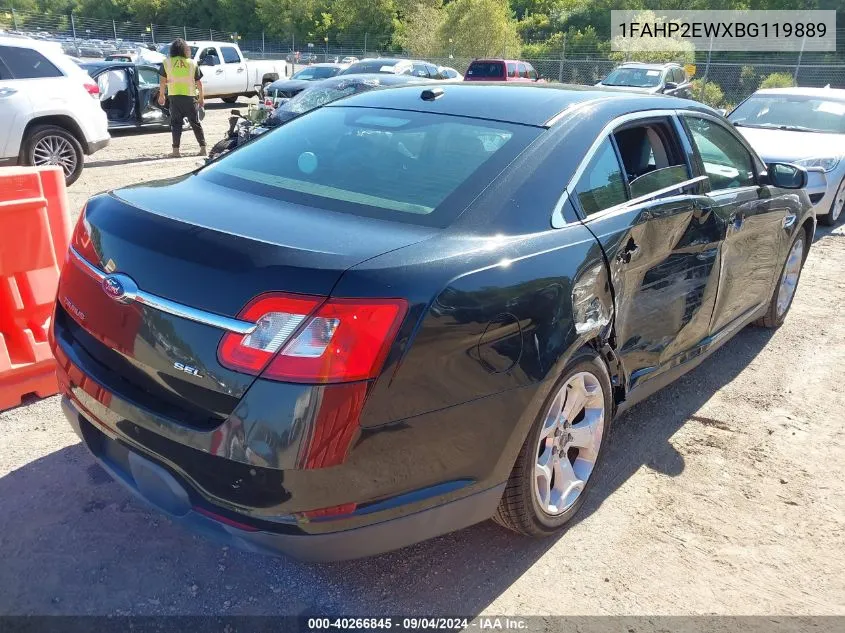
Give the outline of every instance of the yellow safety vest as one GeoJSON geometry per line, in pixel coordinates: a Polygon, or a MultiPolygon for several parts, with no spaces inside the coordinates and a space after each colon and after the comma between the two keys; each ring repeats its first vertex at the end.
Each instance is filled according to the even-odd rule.
{"type": "Polygon", "coordinates": [[[169,57],[164,60],[168,93],[171,96],[196,96],[196,84],[195,80],[196,70],[195,61],[182,57],[169,57]]]}

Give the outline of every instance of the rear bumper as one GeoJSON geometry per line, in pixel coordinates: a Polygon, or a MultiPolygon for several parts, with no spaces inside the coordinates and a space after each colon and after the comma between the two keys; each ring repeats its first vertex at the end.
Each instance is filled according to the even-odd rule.
{"type": "Polygon", "coordinates": [[[137,496],[186,526],[215,540],[249,551],[289,555],[301,560],[320,562],[361,558],[397,549],[478,523],[491,517],[495,511],[504,489],[504,484],[437,506],[393,519],[378,521],[355,528],[316,534],[271,532],[240,523],[195,504],[194,494],[176,475],[150,457],[129,448],[115,437],[110,436],[81,413],[67,396],[62,399],[63,411],[74,430],[97,460],[110,475],[137,496]]]}

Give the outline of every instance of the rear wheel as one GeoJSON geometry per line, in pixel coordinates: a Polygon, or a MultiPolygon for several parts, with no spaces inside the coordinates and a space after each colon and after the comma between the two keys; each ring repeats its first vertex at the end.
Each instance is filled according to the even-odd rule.
{"type": "Polygon", "coordinates": [[[793,241],[766,314],[755,323],[760,326],[775,329],[782,325],[793,301],[803,265],[806,240],[806,233],[801,229],[793,241]]]}
{"type": "Polygon", "coordinates": [[[233,96],[222,97],[222,101],[225,103],[230,104],[236,103],[238,99],[237,95],[233,96]]]}
{"type": "Polygon", "coordinates": [[[77,180],[82,171],[84,163],[84,153],[81,145],[74,135],[65,129],[54,125],[42,125],[31,128],[23,144],[22,157],[25,164],[35,166],[43,166],[52,165],[61,167],[65,175],[66,184],[70,185],[77,180]]]}
{"type": "Polygon", "coordinates": [[[493,520],[510,529],[527,536],[546,536],[558,532],[577,512],[583,503],[608,437],[612,411],[610,377],[604,364],[594,353],[584,353],[576,357],[567,368],[525,440],[493,520]]]}
{"type": "Polygon", "coordinates": [[[841,216],[842,212],[845,207],[845,178],[843,178],[839,185],[833,200],[829,211],[827,214],[819,216],[818,220],[822,224],[829,226],[834,226],[841,216]]]}

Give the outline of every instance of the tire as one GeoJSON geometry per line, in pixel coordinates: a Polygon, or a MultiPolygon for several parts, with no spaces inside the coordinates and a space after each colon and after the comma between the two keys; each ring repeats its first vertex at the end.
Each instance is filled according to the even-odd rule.
{"type": "MultiPolygon", "coordinates": [[[[493,520],[511,530],[527,536],[543,537],[559,533],[581,507],[595,479],[594,473],[599,466],[608,439],[613,408],[610,378],[605,363],[593,352],[578,353],[567,366],[531,428],[520,451],[493,520]],[[578,437],[582,439],[585,425],[598,429],[596,409],[601,404],[600,436],[590,435],[593,449],[577,449],[576,469],[568,469],[582,482],[575,498],[561,494],[552,512],[541,499],[541,481],[548,479],[537,475],[538,467],[544,472],[550,472],[540,467],[540,462],[551,452],[553,461],[555,442],[565,442],[569,432],[579,429],[578,437]],[[564,431],[549,433],[541,446],[541,440],[547,429],[555,427],[549,420],[564,420],[565,414],[559,417],[554,414],[563,404],[563,414],[567,409],[567,398],[577,386],[580,377],[585,382],[588,406],[582,408],[584,414],[573,415],[574,424],[564,431]],[[594,460],[584,481],[585,461],[594,460]],[[596,395],[595,387],[601,387],[601,393],[596,395]]],[[[572,447],[567,450],[564,445],[565,457],[560,462],[573,464],[572,447]]],[[[556,489],[552,483],[556,476],[548,480],[550,492],[547,499],[554,500],[556,489]]],[[[571,480],[560,478],[564,485],[571,480]]]]}
{"type": "Polygon", "coordinates": [[[238,99],[238,98],[237,94],[236,96],[231,96],[223,97],[221,98],[224,103],[231,104],[236,103],[238,99]]]}
{"type": "Polygon", "coordinates": [[[71,185],[78,179],[82,172],[84,164],[84,153],[81,145],[74,135],[64,128],[53,125],[38,125],[29,130],[22,146],[21,155],[21,163],[32,166],[55,165],[64,169],[66,185],[71,185]]]}
{"type": "Polygon", "coordinates": [[[827,214],[818,216],[818,222],[826,226],[834,226],[841,217],[843,209],[845,205],[845,178],[839,183],[839,184],[829,210],[827,214]]]}
{"type": "Polygon", "coordinates": [[[807,234],[802,228],[790,244],[787,257],[783,267],[765,315],[754,323],[759,326],[777,330],[783,323],[791,307],[798,285],[807,247],[807,234]],[[784,280],[787,275],[792,275],[792,279],[786,284],[792,286],[791,292],[784,290],[789,293],[787,297],[781,297],[781,289],[784,284],[784,280]],[[785,299],[782,303],[781,298],[785,299]]]}

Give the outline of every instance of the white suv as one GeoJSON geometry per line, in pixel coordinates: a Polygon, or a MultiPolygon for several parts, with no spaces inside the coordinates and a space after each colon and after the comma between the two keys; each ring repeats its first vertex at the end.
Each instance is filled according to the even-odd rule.
{"type": "Polygon", "coordinates": [[[84,71],[62,52],[60,45],[36,40],[0,36],[0,122],[0,165],[59,165],[64,169],[67,185],[72,183],[80,176],[84,162],[84,155],[89,155],[106,146],[110,139],[106,114],[100,106],[98,87],[84,71]]]}

